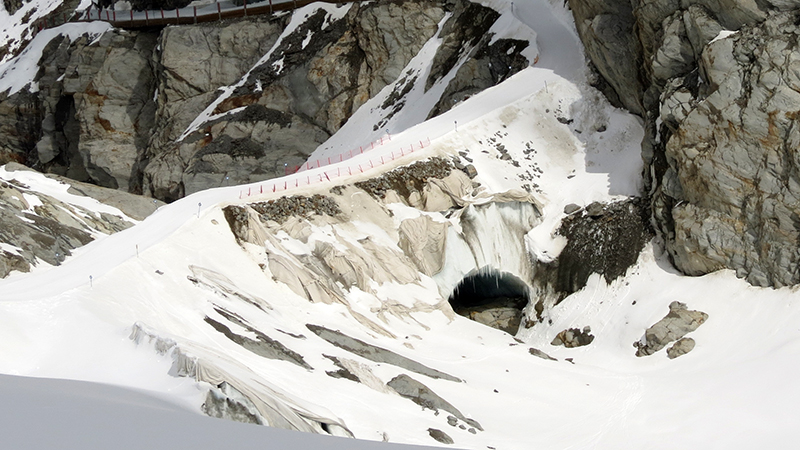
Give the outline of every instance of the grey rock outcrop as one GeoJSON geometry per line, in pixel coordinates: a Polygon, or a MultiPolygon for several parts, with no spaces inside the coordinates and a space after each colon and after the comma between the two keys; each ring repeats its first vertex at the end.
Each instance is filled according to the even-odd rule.
{"type": "Polygon", "coordinates": [[[17,94],[0,101],[0,136],[4,137],[0,141],[0,165],[12,162],[23,164],[31,164],[33,154],[41,133],[42,114],[41,103],[38,96],[24,90],[17,94]]]}
{"type": "MultiPolygon", "coordinates": [[[[251,134],[260,114],[242,114],[237,135],[230,134],[194,154],[174,150],[175,143],[189,126],[219,94],[218,87],[235,84],[275,43],[286,23],[286,18],[257,18],[204,25],[167,27],[160,33],[158,47],[160,51],[154,54],[153,62],[158,74],[155,96],[158,107],[156,114],[158,118],[147,152],[148,163],[145,192],[157,198],[173,200],[183,195],[212,186],[229,185],[249,180],[248,172],[261,173],[252,159],[263,157],[265,151],[244,140],[245,134],[251,134]],[[237,175],[230,176],[238,162],[237,175]],[[189,184],[188,190],[182,186],[189,184]],[[215,175],[208,174],[213,170],[215,175]]],[[[261,130],[262,135],[276,130],[261,130]]],[[[205,139],[197,145],[210,144],[205,139]]]]}
{"type": "Polygon", "coordinates": [[[466,417],[455,407],[423,384],[417,381],[404,373],[395,377],[386,384],[401,396],[410,400],[424,408],[430,409],[436,412],[441,410],[451,413],[453,418],[447,421],[457,423],[458,419],[470,426],[482,431],[484,430],[477,421],[466,417]]]}
{"type": "Polygon", "coordinates": [[[287,36],[282,38],[268,58],[250,71],[245,81],[217,105],[213,112],[219,117],[202,124],[196,131],[174,145],[159,149],[146,171],[146,191],[155,196],[174,199],[212,185],[245,183],[284,175],[286,168],[300,165],[314,149],[339,129],[356,109],[398,77],[411,59],[436,32],[444,11],[436,2],[414,2],[407,1],[367,5],[354,4],[344,18],[330,22],[325,10],[318,10],[287,36]]]}
{"type": "MultiPolygon", "coordinates": [[[[52,265],[59,265],[75,249],[92,241],[97,233],[110,234],[130,227],[134,224],[125,218],[105,213],[94,213],[80,206],[63,202],[51,196],[37,192],[15,180],[8,182],[0,180],[0,245],[0,278],[7,277],[11,271],[29,272],[31,268],[42,262],[52,265]]],[[[15,165],[9,165],[6,169],[12,169],[15,165]]]]}
{"type": "Polygon", "coordinates": [[[41,63],[43,68],[37,81],[41,88],[37,98],[41,105],[41,124],[35,149],[28,157],[36,168],[100,186],[132,192],[140,190],[140,173],[139,162],[146,148],[154,118],[154,104],[152,100],[153,73],[149,63],[156,36],[152,33],[128,33],[120,31],[110,31],[96,40],[84,35],[72,42],[66,37],[57,38],[50,42],[43,53],[41,63]]]}
{"type": "Polygon", "coordinates": [[[534,308],[539,319],[546,305],[560,302],[566,296],[583,288],[592,273],[601,274],[608,283],[625,274],[629,268],[637,262],[640,253],[646,244],[654,234],[650,224],[649,209],[646,199],[634,198],[628,200],[607,204],[595,202],[582,209],[575,210],[563,219],[558,234],[567,238],[567,244],[555,260],[548,262],[538,261],[537,266],[537,275],[534,281],[535,297],[540,298],[534,308]]]}
{"type": "Polygon", "coordinates": [[[461,382],[461,380],[457,378],[429,367],[388,350],[372,345],[351,337],[339,331],[330,330],[324,327],[310,324],[308,324],[307,328],[321,338],[333,345],[372,361],[375,362],[391,364],[435,379],[443,379],[448,381],[461,382]]]}
{"type": "Polygon", "coordinates": [[[797,224],[797,212],[800,208],[800,166],[795,149],[800,141],[800,124],[796,115],[800,108],[800,81],[794,68],[800,61],[797,57],[800,28],[796,27],[797,14],[773,14],[758,27],[746,27],[734,36],[716,41],[705,48],[700,64],[706,86],[689,99],[688,111],[675,128],[665,148],[670,167],[665,174],[660,207],[667,208],[672,201],[670,212],[674,226],[669,232],[671,254],[677,267],[688,274],[699,275],[721,268],[731,268],[754,285],[780,286],[797,284],[800,280],[800,231],[797,224]]]}
{"type": "MultiPolygon", "coordinates": [[[[82,181],[171,201],[209,187],[259,181],[280,176],[302,164],[311,152],[341,128],[356,110],[392,82],[396,89],[381,106],[382,116],[374,126],[379,128],[403,107],[406,95],[416,84],[433,84],[452,74],[444,93],[431,114],[440,114],[468,96],[498,83],[529,64],[521,54],[530,43],[505,39],[492,43],[490,29],[500,16],[495,10],[465,0],[389,1],[338,5],[348,11],[336,19],[323,8],[312,11],[292,32],[282,33],[289,22],[289,15],[248,17],[211,23],[126,31],[113,29],[98,37],[54,38],[44,49],[35,81],[41,90],[25,89],[0,100],[0,162],[12,161],[82,181]],[[424,45],[439,32],[442,42],[427,80],[404,70],[424,45]]],[[[180,5],[166,2],[166,8],[180,5]]],[[[149,3],[133,4],[134,9],[149,3]]]]}
{"type": "MultiPolygon", "coordinates": [[[[689,310],[684,303],[674,301],[669,306],[669,313],[662,319],[646,330],[644,336],[638,341],[634,342],[633,346],[637,348],[636,355],[640,357],[651,355],[666,347],[669,343],[680,339],[690,332],[694,331],[708,319],[708,314],[700,311],[689,310]]],[[[690,342],[686,341],[678,345],[677,342],[672,353],[676,356],[670,356],[671,359],[691,350],[694,346],[694,339],[690,342]]]]}
{"type": "Polygon", "coordinates": [[[573,0],[569,1],[588,55],[596,66],[610,98],[618,98],[628,109],[643,116],[647,133],[643,143],[643,156],[649,168],[644,172],[652,200],[653,216],[675,266],[686,274],[699,275],[723,268],[731,269],[754,285],[776,287],[800,283],[800,228],[796,225],[800,194],[797,160],[793,150],[798,142],[796,114],[800,107],[796,73],[798,3],[793,1],[706,0],[678,2],[674,0],[597,2],[593,0],[573,0]],[[607,33],[601,32],[602,25],[613,24],[607,33]],[[641,106],[624,101],[636,98],[641,106]]]}
{"type": "Polygon", "coordinates": [[[616,104],[622,106],[635,113],[640,113],[644,110],[642,104],[643,88],[640,79],[639,69],[641,62],[634,33],[635,19],[633,15],[633,2],[626,1],[584,0],[570,0],[569,4],[574,16],[577,30],[589,57],[604,81],[600,87],[609,99],[616,104]],[[608,88],[603,89],[607,84],[608,88]]]}

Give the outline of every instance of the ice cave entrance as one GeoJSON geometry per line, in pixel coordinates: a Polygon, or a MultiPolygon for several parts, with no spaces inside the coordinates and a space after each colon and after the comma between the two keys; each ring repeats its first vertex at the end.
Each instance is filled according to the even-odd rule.
{"type": "Polygon", "coordinates": [[[454,311],[458,314],[488,326],[502,330],[512,335],[516,335],[522,319],[522,310],[527,304],[529,300],[529,288],[521,279],[509,273],[488,269],[482,270],[468,274],[456,287],[450,296],[449,301],[454,311]]]}

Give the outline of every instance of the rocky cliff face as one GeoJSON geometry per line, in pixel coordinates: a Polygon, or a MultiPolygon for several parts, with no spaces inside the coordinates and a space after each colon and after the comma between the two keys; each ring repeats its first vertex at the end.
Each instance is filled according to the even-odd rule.
{"type": "Polygon", "coordinates": [[[797,114],[800,108],[797,73],[798,3],[778,1],[654,1],[646,2],[571,0],[572,7],[580,35],[611,99],[646,118],[648,134],[643,145],[655,218],[675,265],[686,274],[698,275],[728,267],[755,285],[772,286],[794,285],[800,282],[798,210],[797,114]]]}
{"type": "Polygon", "coordinates": [[[0,223],[4,224],[0,230],[0,278],[5,278],[13,271],[28,272],[40,264],[59,265],[75,248],[85,245],[101,235],[114,233],[130,227],[138,220],[142,220],[163,203],[122,192],[102,188],[51,175],[49,180],[19,164],[11,163],[0,169],[0,223]],[[46,184],[52,195],[38,191],[25,183],[32,176],[40,189],[46,184]],[[106,206],[94,207],[93,200],[101,201],[106,206]],[[87,208],[90,204],[94,209],[87,208]]]}
{"type": "Polygon", "coordinates": [[[530,43],[505,39],[492,42],[491,26],[500,18],[496,11],[464,0],[427,0],[320,6],[305,14],[252,17],[214,23],[143,30],[110,30],[98,38],[60,36],[45,44],[39,63],[41,68],[29,87],[2,98],[0,126],[0,162],[13,161],[82,181],[171,201],[206,188],[257,181],[284,175],[286,170],[302,164],[308,155],[342,127],[357,109],[392,82],[395,90],[383,106],[387,119],[374,125],[378,130],[404,103],[403,98],[417,80],[406,68],[424,45],[438,36],[441,41],[427,80],[427,87],[449,76],[449,84],[430,115],[440,114],[461,100],[499,82],[530,64],[521,53],[530,43]]]}

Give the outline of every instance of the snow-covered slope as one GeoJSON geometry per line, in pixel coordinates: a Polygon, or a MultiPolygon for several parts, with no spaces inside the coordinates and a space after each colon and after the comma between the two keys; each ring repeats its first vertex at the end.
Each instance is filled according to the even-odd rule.
{"type": "MultiPolygon", "coordinates": [[[[793,372],[800,339],[796,325],[800,311],[793,289],[763,290],[749,287],[726,271],[697,279],[679,276],[651,244],[627,275],[609,284],[594,276],[586,287],[545,312],[540,323],[531,307],[516,337],[454,314],[447,300],[457,279],[484,270],[530,275],[564,247],[563,237],[554,235],[568,205],[617,200],[640,193],[639,120],[612,107],[587,83],[581,50],[561,3],[485,1],[503,14],[501,34],[536,40],[537,63],[495,87],[467,99],[444,115],[424,121],[430,103],[423,89],[412,89],[405,107],[391,119],[391,141],[350,159],[261,184],[205,190],[164,207],[133,228],[91,243],[58,268],[0,281],[0,373],[90,381],[153,391],[178,407],[126,395],[122,404],[145,403],[128,417],[135,423],[152,407],[176,416],[177,423],[227,433],[232,424],[218,425],[175,412],[175,408],[249,420],[291,429],[410,444],[445,445],[449,438],[457,448],[750,448],[760,444],[791,444],[798,390],[782,377],[793,372]],[[637,359],[633,345],[676,299],[709,314],[708,321],[691,335],[698,344],[692,352],[672,361],[661,352],[637,359]],[[549,345],[561,330],[589,325],[597,339],[577,349],[549,345]],[[389,177],[415,173],[413,167],[436,172],[407,193],[389,177]],[[453,158],[475,169],[474,179],[456,168],[453,158]],[[536,348],[555,358],[536,357],[536,348]]],[[[369,102],[311,158],[325,159],[362,144],[351,139],[371,132],[380,115],[369,102]]],[[[240,434],[245,445],[265,438],[253,426],[240,434]]],[[[3,422],[0,429],[18,437],[19,428],[3,422]]],[[[52,396],[60,396],[67,387],[55,385],[52,396]]],[[[424,58],[410,63],[424,72],[424,58]]],[[[421,182],[409,174],[405,187],[421,182]]],[[[166,440],[153,446],[172,449],[166,440]]]]}

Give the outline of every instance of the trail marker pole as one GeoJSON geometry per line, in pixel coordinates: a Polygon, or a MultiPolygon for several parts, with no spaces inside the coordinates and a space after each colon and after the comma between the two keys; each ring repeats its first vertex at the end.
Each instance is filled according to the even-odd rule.
{"type": "Polygon", "coordinates": [[[198,7],[194,6],[194,12],[193,10],[194,20],[195,25],[197,22],[197,8],[198,7]]]}
{"type": "Polygon", "coordinates": [[[137,259],[139,256],[139,248],[138,244],[135,245],[137,259]]]}
{"type": "Polygon", "coordinates": [[[455,129],[456,132],[458,132],[458,126],[457,121],[454,121],[455,129]]]}
{"type": "Polygon", "coordinates": [[[198,219],[200,215],[200,210],[202,205],[199,201],[198,203],[198,210],[197,215],[198,219]]]}
{"type": "Polygon", "coordinates": [[[89,275],[90,287],[91,288],[93,288],[93,279],[92,275],[89,275]]]}
{"type": "Polygon", "coordinates": [[[217,1],[218,17],[220,21],[221,19],[221,7],[219,3],[217,1]]]}

